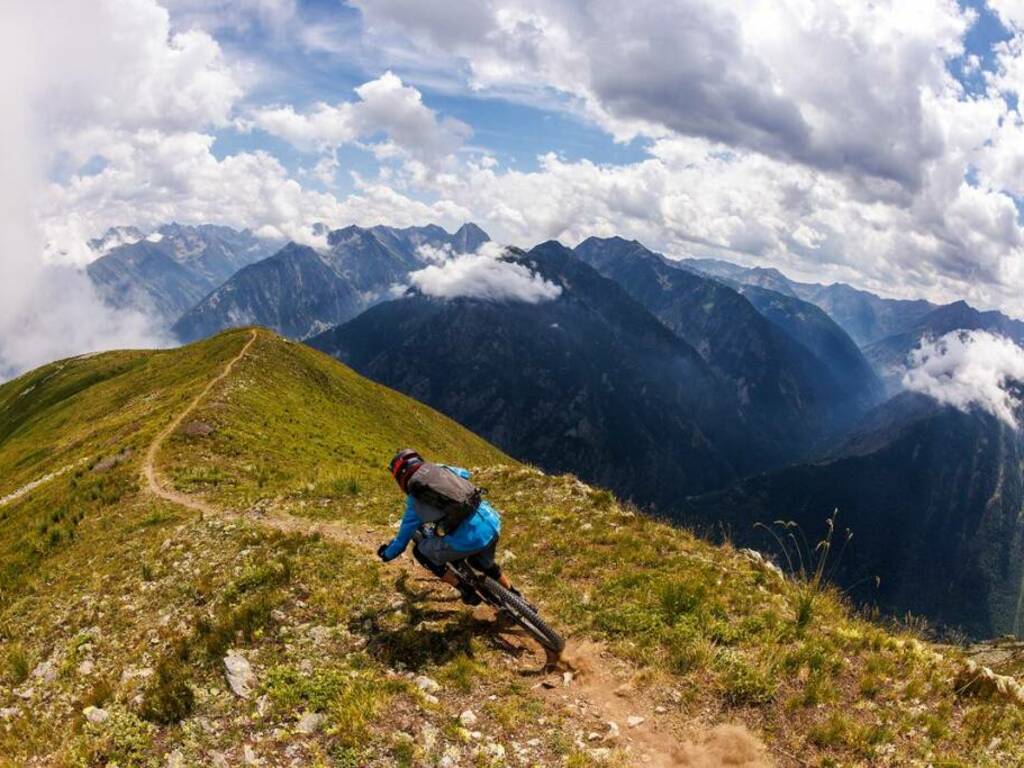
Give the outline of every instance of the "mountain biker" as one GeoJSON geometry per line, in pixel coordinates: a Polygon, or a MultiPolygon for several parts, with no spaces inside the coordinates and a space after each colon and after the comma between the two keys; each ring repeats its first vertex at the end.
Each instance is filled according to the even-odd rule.
{"type": "MultiPolygon", "coordinates": [[[[477,606],[481,601],[480,596],[470,587],[461,583],[455,573],[448,568],[447,563],[465,560],[476,570],[494,579],[507,589],[516,592],[495,561],[495,555],[501,528],[501,518],[497,511],[485,500],[480,499],[474,510],[453,529],[441,535],[429,532],[414,546],[413,555],[420,564],[459,591],[464,603],[477,606]]],[[[422,457],[413,449],[404,449],[397,452],[390,462],[389,469],[399,486],[407,495],[406,507],[398,532],[391,542],[380,546],[377,553],[383,562],[388,562],[402,554],[416,533],[441,517],[439,511],[422,501],[414,498],[407,490],[409,480],[425,463],[422,457]]],[[[467,480],[471,474],[467,469],[439,464],[445,470],[467,480]]]]}

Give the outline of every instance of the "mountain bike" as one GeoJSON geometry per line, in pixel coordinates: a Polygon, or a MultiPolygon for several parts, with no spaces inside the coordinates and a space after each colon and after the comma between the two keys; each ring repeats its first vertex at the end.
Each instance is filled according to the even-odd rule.
{"type": "MultiPolygon", "coordinates": [[[[456,560],[447,564],[462,584],[474,590],[484,602],[496,609],[500,623],[507,620],[519,626],[544,648],[550,665],[557,661],[565,647],[565,642],[561,635],[549,626],[540,616],[537,609],[521,595],[505,588],[495,580],[477,571],[465,560],[456,560]]],[[[422,531],[417,531],[414,535],[414,542],[418,544],[426,534],[422,531]]]]}

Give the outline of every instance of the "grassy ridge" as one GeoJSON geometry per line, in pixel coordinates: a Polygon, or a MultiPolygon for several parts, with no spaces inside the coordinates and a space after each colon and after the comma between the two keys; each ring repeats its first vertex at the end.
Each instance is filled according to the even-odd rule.
{"type": "MultiPolygon", "coordinates": [[[[368,551],[310,538],[275,534],[246,523],[202,519],[140,493],[137,480],[145,445],[243,345],[247,332],[231,332],[185,349],[156,353],[115,353],[45,367],[0,388],[0,495],[73,461],[87,462],[0,510],[0,676],[0,709],[17,709],[0,726],[0,765],[22,765],[32,755],[57,765],[162,765],[175,749],[187,763],[210,761],[216,752],[240,761],[245,744],[271,764],[298,757],[311,766],[435,764],[447,750],[466,765],[497,765],[531,742],[521,764],[585,766],[599,759],[576,735],[596,726],[535,693],[489,624],[447,602],[448,594],[375,562],[368,551]],[[257,689],[248,701],[225,690],[220,663],[229,647],[242,650],[257,670],[257,689]],[[456,718],[468,706],[478,713],[483,740],[471,739],[456,718]],[[430,700],[404,673],[427,674],[441,685],[438,701],[430,700]],[[294,731],[304,712],[325,718],[316,734],[299,737],[294,731]],[[95,726],[80,715],[87,703],[103,706],[111,720],[95,726]]],[[[710,546],[688,533],[635,514],[606,492],[519,465],[441,415],[364,379],[316,352],[262,332],[250,355],[165,445],[160,466],[176,487],[235,509],[259,509],[348,522],[384,541],[400,513],[401,499],[383,468],[393,449],[409,443],[432,457],[468,465],[505,515],[505,564],[513,579],[576,636],[596,638],[635,668],[632,686],[665,708],[664,726],[685,736],[704,724],[742,719],[763,735],[781,764],[840,765],[1024,765],[1021,712],[1015,707],[955,695],[960,657],[852,616],[840,597],[826,590],[807,608],[807,590],[731,549],[710,546]]]]}

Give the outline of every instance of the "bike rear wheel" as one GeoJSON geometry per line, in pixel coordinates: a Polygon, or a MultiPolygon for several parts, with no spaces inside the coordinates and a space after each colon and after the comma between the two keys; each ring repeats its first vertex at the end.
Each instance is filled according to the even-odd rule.
{"type": "Polygon", "coordinates": [[[483,583],[484,588],[489,591],[499,605],[507,610],[514,620],[548,651],[559,654],[564,650],[565,642],[561,635],[551,628],[522,597],[506,589],[494,579],[486,577],[483,583]]]}

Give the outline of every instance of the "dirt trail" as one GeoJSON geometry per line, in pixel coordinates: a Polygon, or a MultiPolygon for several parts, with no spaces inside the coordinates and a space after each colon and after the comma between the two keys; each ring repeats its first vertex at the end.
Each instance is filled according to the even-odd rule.
{"type": "MultiPolygon", "coordinates": [[[[670,716],[660,711],[647,694],[629,686],[630,673],[615,670],[615,659],[598,643],[569,641],[560,669],[535,686],[539,694],[575,711],[580,717],[609,728],[609,723],[616,723],[618,737],[595,742],[588,740],[588,747],[627,747],[636,764],[656,768],[768,768],[772,765],[763,744],[742,725],[722,725],[705,732],[698,742],[682,742],[672,733],[670,716]],[[643,721],[630,728],[630,717],[640,717],[643,721]]],[[[258,337],[254,330],[243,348],[225,367],[154,439],[146,453],[142,468],[146,488],[155,496],[209,516],[238,520],[242,516],[238,511],[219,509],[204,500],[175,490],[161,480],[156,468],[156,459],[163,444],[219,383],[225,380],[247,353],[258,337]]],[[[319,521],[296,517],[282,512],[253,512],[244,516],[256,524],[282,532],[315,535],[372,552],[387,535],[383,530],[331,521],[319,521]]],[[[518,644],[529,651],[541,669],[545,658],[539,648],[524,640],[518,644]]],[[[396,566],[412,571],[409,562],[395,561],[396,566]]]]}
{"type": "Polygon", "coordinates": [[[220,513],[204,500],[180,492],[161,482],[156,471],[155,463],[158,452],[166,440],[200,404],[217,385],[228,377],[236,365],[247,353],[257,338],[257,331],[253,330],[248,340],[239,352],[216,377],[209,381],[184,410],[179,413],[154,439],[147,450],[143,463],[142,472],[146,487],[150,492],[158,497],[204,514],[217,514],[220,513]]]}

